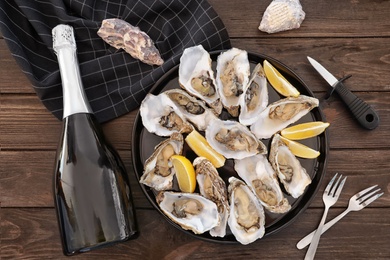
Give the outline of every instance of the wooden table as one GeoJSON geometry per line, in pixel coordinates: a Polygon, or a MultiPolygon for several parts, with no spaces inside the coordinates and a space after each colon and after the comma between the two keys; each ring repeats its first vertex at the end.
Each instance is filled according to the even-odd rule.
{"type": "MultiPolygon", "coordinates": [[[[307,62],[306,55],[313,56],[339,77],[349,74],[354,75],[345,83],[352,91],[372,105],[379,113],[381,120],[380,127],[370,132],[358,126],[337,96],[320,103],[329,123],[330,150],[327,173],[317,195],[307,210],[290,225],[281,231],[247,246],[218,244],[201,241],[178,230],[165,221],[146,199],[136,180],[131,159],[131,132],[137,110],[105,124],[104,131],[124,160],[131,180],[141,235],[138,239],[74,257],[74,259],[230,259],[282,258],[291,259],[303,259],[306,250],[298,250],[295,246],[299,239],[317,227],[323,212],[321,195],[325,185],[336,171],[349,177],[338,202],[329,212],[328,219],[337,215],[347,207],[349,198],[360,190],[376,183],[385,191],[384,196],[360,212],[353,212],[322,236],[316,255],[316,259],[390,259],[390,71],[390,1],[355,0],[347,1],[325,0],[313,1],[301,0],[306,16],[300,29],[270,35],[258,31],[257,27],[263,13],[270,1],[241,1],[209,0],[227,26],[233,46],[255,52],[269,55],[285,63],[301,76],[318,98],[322,99],[329,87],[307,62]]],[[[33,91],[29,82],[19,68],[8,50],[4,39],[0,37],[0,140],[1,258],[66,259],[62,252],[52,196],[52,182],[55,151],[60,134],[61,122],[54,118],[42,105],[33,91]]]]}

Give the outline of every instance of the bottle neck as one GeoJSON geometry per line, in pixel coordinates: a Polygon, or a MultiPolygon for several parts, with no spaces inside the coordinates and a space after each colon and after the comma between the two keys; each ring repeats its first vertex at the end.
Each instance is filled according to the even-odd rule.
{"type": "Polygon", "coordinates": [[[84,91],[79,68],[79,64],[77,58],[76,52],[76,48],[69,46],[63,46],[56,51],[57,55],[60,71],[62,81],[63,93],[63,119],[71,115],[78,113],[93,113],[86,96],[84,91]]]}

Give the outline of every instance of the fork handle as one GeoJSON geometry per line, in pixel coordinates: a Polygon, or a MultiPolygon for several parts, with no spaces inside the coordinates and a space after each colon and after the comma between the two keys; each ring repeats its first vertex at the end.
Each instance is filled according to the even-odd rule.
{"type": "MultiPolygon", "coordinates": [[[[348,213],[352,210],[346,209],[346,210],[330,221],[328,222],[324,225],[322,230],[321,233],[322,234],[325,232],[341,219],[348,213]]],[[[316,230],[315,230],[300,240],[296,245],[298,249],[302,249],[306,247],[306,246],[310,244],[316,230]]]]}
{"type": "Polygon", "coordinates": [[[314,259],[315,254],[318,246],[322,230],[328,213],[329,207],[325,207],[325,209],[320,223],[316,231],[315,232],[312,240],[308,250],[307,251],[304,259],[306,260],[310,260],[314,259]]]}

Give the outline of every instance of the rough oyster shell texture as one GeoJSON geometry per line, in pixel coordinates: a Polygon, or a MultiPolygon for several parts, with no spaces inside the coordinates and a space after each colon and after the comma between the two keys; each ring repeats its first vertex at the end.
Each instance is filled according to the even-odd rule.
{"type": "Polygon", "coordinates": [[[264,13],[261,21],[259,26],[259,30],[265,32],[269,33],[273,33],[299,28],[305,17],[305,13],[302,9],[302,7],[299,0],[273,0],[267,8],[264,13]]]}
{"type": "Polygon", "coordinates": [[[97,33],[103,40],[112,46],[118,49],[124,49],[128,53],[134,58],[138,59],[147,64],[152,65],[162,65],[164,61],[163,61],[158,50],[154,45],[153,41],[146,33],[142,31],[137,27],[133,26],[127,22],[123,20],[116,18],[112,18],[103,20],[102,24],[97,33]]]}
{"type": "MultiPolygon", "coordinates": [[[[227,179],[233,175],[221,167],[222,171],[218,172],[209,160],[199,156],[192,162],[195,169],[199,194],[186,194],[176,191],[162,192],[155,197],[162,211],[183,229],[191,230],[197,235],[208,231],[212,237],[225,237],[229,230],[241,244],[248,244],[264,236],[265,214],[273,219],[278,214],[288,212],[292,207],[286,197],[290,194],[294,199],[302,195],[311,180],[298,160],[282,142],[278,142],[278,132],[301,118],[318,105],[318,99],[302,95],[296,98],[291,97],[285,98],[279,96],[276,102],[268,104],[268,90],[269,86],[260,63],[255,67],[250,78],[246,61],[249,55],[244,51],[233,49],[221,53],[216,62],[217,71],[220,62],[225,64],[225,68],[220,71],[226,70],[226,62],[232,63],[224,75],[242,87],[233,96],[236,103],[223,103],[226,110],[219,117],[214,102],[206,101],[205,96],[196,94],[192,89],[195,83],[197,89],[215,95],[217,103],[221,104],[221,100],[226,98],[224,93],[218,91],[218,83],[214,78],[214,74],[209,53],[200,46],[195,46],[184,50],[179,69],[179,83],[182,89],[177,88],[171,89],[171,85],[167,85],[165,90],[157,95],[148,94],[141,105],[140,112],[144,126],[149,132],[161,136],[184,134],[196,128],[203,134],[210,145],[215,150],[231,160],[225,166],[234,168],[240,179],[231,178],[228,185],[227,179]],[[260,139],[267,139],[274,136],[269,157],[266,156],[267,148],[260,139]],[[213,203],[217,213],[208,211],[203,212],[203,200],[198,197],[206,199],[206,204],[213,203]],[[208,222],[195,227],[193,221],[199,223],[208,222]],[[227,114],[238,108],[239,113],[227,114]],[[241,82],[239,74],[240,70],[244,75],[241,82]],[[220,58],[228,54],[231,55],[225,60],[220,58]],[[229,68],[233,70],[233,75],[229,75],[229,68]],[[225,192],[229,186],[229,195],[225,192]],[[245,207],[250,204],[251,210],[245,207]],[[169,203],[161,201],[165,201],[169,197],[169,203]],[[250,104],[255,100],[256,105],[250,104]],[[188,202],[190,207],[186,209],[188,202]]],[[[194,154],[185,152],[187,147],[182,154],[192,159],[194,154]]]]}

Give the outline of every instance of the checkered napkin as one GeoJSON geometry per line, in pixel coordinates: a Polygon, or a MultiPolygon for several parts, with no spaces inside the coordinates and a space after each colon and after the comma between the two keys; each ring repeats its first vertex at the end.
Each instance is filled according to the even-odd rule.
{"type": "Polygon", "coordinates": [[[226,30],[221,20],[207,1],[203,0],[140,0],[136,1],[126,0],[107,1],[103,0],[85,0],[81,1],[67,0],[36,1],[26,0],[0,0],[0,28],[10,50],[25,74],[29,77],[38,96],[45,106],[58,118],[62,118],[62,88],[57,59],[53,51],[51,31],[57,24],[68,24],[74,28],[78,51],[78,58],[85,91],[96,116],[101,123],[122,115],[138,107],[146,94],[154,83],[166,72],[178,63],[183,50],[188,47],[201,44],[209,51],[230,48],[230,41],[226,30]],[[166,62],[160,67],[147,65],[133,58],[122,50],[118,50],[104,42],[97,34],[102,21],[108,18],[120,18],[139,28],[150,36],[166,62]]]}

